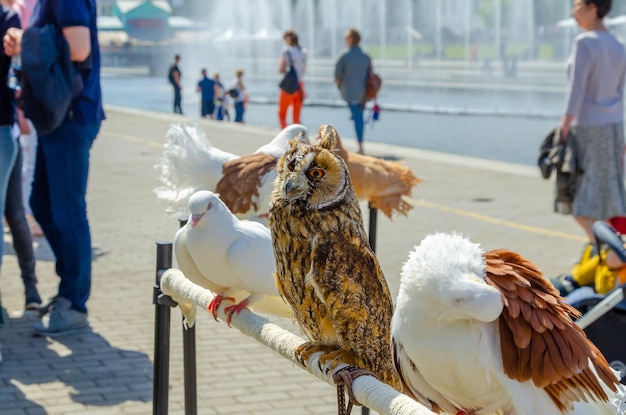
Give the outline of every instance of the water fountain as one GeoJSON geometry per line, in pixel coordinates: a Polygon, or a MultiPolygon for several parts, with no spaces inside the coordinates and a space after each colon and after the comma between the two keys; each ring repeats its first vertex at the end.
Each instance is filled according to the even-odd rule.
{"type": "Polygon", "coordinates": [[[230,0],[226,2],[201,2],[204,12],[195,17],[205,22],[210,33],[209,42],[204,39],[178,46],[188,73],[196,73],[202,65],[220,71],[229,79],[236,68],[244,68],[249,87],[255,99],[275,100],[279,77],[277,65],[282,44],[282,32],[289,27],[298,32],[302,46],[309,51],[309,64],[306,77],[308,98],[312,101],[340,103],[333,81],[334,62],[345,47],[344,36],[346,28],[356,27],[361,31],[363,48],[373,57],[376,71],[383,75],[384,85],[380,99],[384,106],[397,108],[470,113],[491,112],[529,114],[546,114],[560,111],[565,85],[564,61],[576,29],[556,27],[556,23],[568,15],[570,4],[565,2],[563,13],[558,12],[552,25],[538,28],[535,21],[535,0],[230,0]]]}

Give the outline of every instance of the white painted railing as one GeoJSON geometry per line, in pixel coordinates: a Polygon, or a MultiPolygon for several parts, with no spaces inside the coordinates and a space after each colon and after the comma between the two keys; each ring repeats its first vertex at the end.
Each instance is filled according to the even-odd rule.
{"type": "MultiPolygon", "coordinates": [[[[382,415],[435,415],[431,411],[407,396],[402,394],[371,376],[360,376],[353,383],[353,392],[355,397],[360,403],[382,415]]],[[[278,353],[285,358],[302,367],[295,356],[295,349],[306,341],[305,340],[262,317],[244,309],[241,313],[233,315],[231,325],[247,336],[251,337],[278,353]]],[[[180,304],[194,303],[200,309],[206,310],[214,295],[209,291],[189,281],[179,269],[168,269],[161,278],[161,291],[180,304]]],[[[315,353],[309,358],[304,369],[320,379],[334,386],[332,373],[326,374],[319,368],[318,362],[320,353],[315,353]]],[[[218,314],[221,320],[225,322],[226,318],[221,308],[218,314]]]]}

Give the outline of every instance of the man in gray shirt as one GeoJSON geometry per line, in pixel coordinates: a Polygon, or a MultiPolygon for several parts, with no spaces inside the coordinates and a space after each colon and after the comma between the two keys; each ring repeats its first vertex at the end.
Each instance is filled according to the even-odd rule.
{"type": "Polygon", "coordinates": [[[344,100],[348,103],[354,123],[359,149],[359,153],[363,154],[363,143],[364,121],[363,113],[364,109],[364,101],[367,77],[372,70],[371,58],[359,47],[361,37],[358,31],[352,28],[347,31],[346,36],[346,43],[348,50],[342,54],[336,64],[335,71],[335,81],[341,93],[344,100]]]}

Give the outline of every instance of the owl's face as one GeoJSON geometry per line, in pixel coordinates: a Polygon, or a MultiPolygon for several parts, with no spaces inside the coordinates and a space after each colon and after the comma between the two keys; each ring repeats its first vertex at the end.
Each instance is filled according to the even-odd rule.
{"type": "Polygon", "coordinates": [[[331,150],[336,146],[332,136],[322,140],[315,146],[310,145],[303,134],[298,134],[290,143],[290,148],[279,161],[277,165],[278,175],[275,186],[274,197],[290,202],[304,203],[309,208],[323,208],[345,198],[345,194],[351,186],[347,169],[343,160],[331,150]]]}

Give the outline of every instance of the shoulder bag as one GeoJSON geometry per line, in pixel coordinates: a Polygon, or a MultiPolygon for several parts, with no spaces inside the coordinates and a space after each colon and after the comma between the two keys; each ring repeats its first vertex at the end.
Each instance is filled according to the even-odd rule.
{"type": "Polygon", "coordinates": [[[289,51],[286,52],[289,63],[289,67],[288,67],[282,80],[279,84],[279,87],[288,94],[292,94],[299,90],[298,78],[294,68],[292,59],[289,51]]]}

